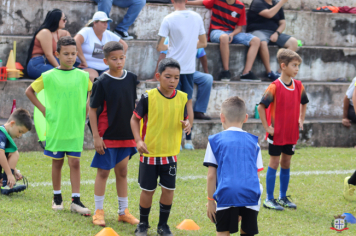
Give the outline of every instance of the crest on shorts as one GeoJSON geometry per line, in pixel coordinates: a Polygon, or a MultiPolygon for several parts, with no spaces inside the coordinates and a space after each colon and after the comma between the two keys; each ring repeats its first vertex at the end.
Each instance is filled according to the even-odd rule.
{"type": "Polygon", "coordinates": [[[233,11],[232,13],[231,11],[231,16],[235,18],[237,16],[237,12],[233,11]]]}
{"type": "Polygon", "coordinates": [[[174,176],[176,175],[176,167],[174,166],[170,166],[169,173],[169,175],[174,176]]]}
{"type": "Polygon", "coordinates": [[[331,225],[332,227],[330,229],[334,230],[341,233],[342,231],[347,230],[348,230],[347,225],[347,220],[345,220],[345,216],[337,215],[333,217],[336,218],[332,220],[331,225]]]}

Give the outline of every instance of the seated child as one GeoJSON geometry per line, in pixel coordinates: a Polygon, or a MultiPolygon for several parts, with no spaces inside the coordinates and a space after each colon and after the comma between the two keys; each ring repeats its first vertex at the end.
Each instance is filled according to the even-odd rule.
{"type": "Polygon", "coordinates": [[[257,218],[260,207],[260,197],[262,193],[262,186],[259,181],[259,171],[263,170],[262,156],[257,137],[242,130],[243,124],[247,121],[248,117],[244,101],[236,96],[226,99],[222,104],[220,118],[224,131],[209,137],[209,141],[204,160],[204,166],[208,167],[207,187],[208,195],[207,214],[211,221],[216,224],[217,235],[222,236],[229,235],[238,232],[238,224],[240,216],[242,217],[241,224],[241,235],[251,235],[258,234],[258,229],[257,218]]]}
{"type": "Polygon", "coordinates": [[[130,121],[137,97],[136,91],[137,79],[136,75],[124,69],[126,56],[122,44],[116,41],[112,41],[105,44],[103,50],[105,58],[104,63],[109,66],[109,70],[105,72],[95,80],[91,97],[89,115],[90,121],[96,152],[90,167],[97,168],[97,173],[95,181],[94,195],[95,205],[95,213],[93,216],[93,224],[101,226],[105,226],[103,205],[104,201],[106,184],[111,169],[114,169],[116,180],[116,185],[119,207],[118,213],[119,213],[118,221],[127,222],[131,224],[138,224],[139,222],[136,218],[129,213],[128,205],[127,184],[127,167],[129,159],[137,152],[136,147],[136,143],[130,127],[130,121]]]}
{"type": "Polygon", "coordinates": [[[172,235],[168,224],[167,224],[172,204],[175,187],[177,168],[177,155],[179,155],[182,136],[182,126],[188,135],[191,130],[191,126],[189,122],[186,107],[188,99],[187,94],[175,89],[178,84],[180,76],[180,66],[178,62],[171,58],[166,58],[159,63],[158,70],[156,74],[156,78],[160,83],[159,87],[148,91],[142,95],[141,99],[135,109],[131,119],[131,128],[137,144],[137,148],[141,155],[140,160],[139,175],[138,182],[142,190],[140,198],[140,222],[135,232],[135,236],[145,236],[149,227],[149,223],[148,219],[152,203],[153,195],[157,187],[157,179],[160,178],[160,184],[162,192],[160,199],[160,212],[157,233],[160,235],[168,236],[172,235]],[[143,125],[141,135],[140,134],[140,120],[143,119],[143,125]]]}
{"type": "Polygon", "coordinates": [[[13,192],[18,192],[22,191],[26,189],[26,185],[22,185],[16,184],[16,180],[22,179],[22,175],[17,171],[16,167],[19,157],[19,153],[16,145],[12,138],[19,138],[25,133],[31,130],[32,126],[32,122],[30,114],[27,110],[21,108],[14,111],[10,116],[8,120],[4,125],[5,126],[0,126],[0,178],[2,178],[1,193],[7,195],[13,192]],[[1,176],[1,167],[5,171],[1,176]]]}
{"type": "Polygon", "coordinates": [[[72,188],[72,202],[70,206],[71,211],[84,215],[90,215],[90,210],[84,206],[80,200],[80,157],[83,150],[85,121],[87,113],[87,98],[92,86],[88,72],[83,71],[73,67],[77,56],[77,49],[75,40],[71,36],[66,36],[59,39],[57,43],[57,50],[55,54],[61,65],[44,73],[26,89],[26,95],[30,100],[43,114],[46,119],[46,144],[44,152],[45,156],[52,158],[52,177],[54,197],[52,201],[52,210],[63,210],[63,203],[61,191],[61,172],[64,161],[64,157],[67,156],[70,169],[70,177],[72,188]],[[46,107],[40,103],[35,94],[40,92],[44,88],[46,107]]]}

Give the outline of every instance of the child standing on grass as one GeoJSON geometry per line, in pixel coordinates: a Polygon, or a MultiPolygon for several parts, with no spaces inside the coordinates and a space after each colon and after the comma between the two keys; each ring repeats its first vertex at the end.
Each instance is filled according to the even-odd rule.
{"type": "Polygon", "coordinates": [[[71,36],[61,37],[57,43],[57,48],[56,55],[60,62],[60,66],[44,73],[26,89],[26,95],[30,100],[43,114],[46,119],[46,144],[44,152],[45,156],[52,158],[52,177],[54,197],[52,203],[52,210],[63,210],[63,203],[61,191],[61,172],[65,155],[68,157],[68,162],[70,169],[70,177],[72,188],[72,202],[70,206],[71,211],[84,215],[90,215],[90,210],[84,206],[80,200],[80,158],[83,148],[85,121],[87,113],[87,97],[92,88],[92,84],[88,73],[79,69],[73,68],[77,55],[76,42],[71,36]],[[44,88],[46,107],[40,103],[35,94],[40,92],[44,88]]]}
{"type": "Polygon", "coordinates": [[[260,207],[260,197],[262,193],[262,186],[259,181],[259,172],[263,170],[262,156],[260,148],[258,144],[258,137],[243,131],[242,127],[248,118],[244,101],[236,96],[226,99],[222,104],[220,118],[224,131],[214,135],[210,136],[204,160],[204,166],[208,167],[207,187],[208,195],[207,214],[209,218],[216,226],[217,236],[226,236],[238,232],[238,227],[239,217],[242,217],[241,226],[241,235],[251,235],[258,234],[258,229],[257,218],[260,207]]]}
{"type": "Polygon", "coordinates": [[[271,83],[265,92],[258,107],[258,110],[263,126],[268,134],[267,142],[270,144],[268,149],[270,157],[269,166],[267,171],[266,180],[267,197],[263,204],[265,208],[283,211],[284,207],[296,209],[296,204],[290,201],[286,193],[288,188],[290,176],[290,167],[292,155],[294,156],[295,146],[299,138],[299,128],[303,130],[303,124],[306,112],[306,105],[309,101],[304,87],[300,81],[293,79],[297,74],[302,60],[296,52],[288,49],[280,49],[277,54],[277,59],[282,71],[281,77],[275,81],[271,83]],[[281,167],[280,174],[280,194],[278,200],[274,198],[273,194],[275,185],[276,173],[280,162],[281,167]]]}
{"type": "Polygon", "coordinates": [[[95,203],[95,215],[93,215],[93,224],[103,226],[105,225],[103,205],[104,201],[106,184],[110,171],[114,168],[119,207],[118,213],[119,215],[118,220],[132,224],[138,224],[139,222],[135,217],[130,214],[128,209],[127,180],[127,167],[129,159],[137,152],[136,147],[136,143],[130,127],[130,121],[137,97],[136,91],[137,79],[136,75],[124,69],[126,56],[122,44],[116,41],[112,41],[105,44],[103,48],[104,56],[104,63],[109,66],[109,70],[97,78],[93,86],[93,91],[90,100],[90,105],[89,116],[94,142],[96,152],[90,167],[97,168],[97,175],[95,181],[94,197],[95,203]]]}
{"type": "Polygon", "coordinates": [[[7,122],[2,126],[0,126],[0,178],[2,178],[1,193],[7,195],[13,192],[18,192],[22,191],[26,189],[26,185],[20,185],[16,183],[16,180],[22,179],[22,175],[17,171],[16,166],[19,159],[19,153],[16,145],[12,138],[20,138],[24,134],[31,130],[32,126],[32,122],[30,114],[27,110],[21,108],[14,111],[10,116],[7,122]],[[4,169],[4,173],[2,173],[2,169],[4,169]]]}
{"type": "Polygon", "coordinates": [[[190,134],[191,126],[188,119],[186,104],[188,100],[186,93],[176,90],[180,77],[180,65],[175,59],[167,58],[161,61],[158,66],[158,72],[155,76],[160,83],[159,87],[151,90],[142,95],[141,99],[135,109],[131,119],[131,126],[140,155],[140,162],[138,182],[142,190],[140,198],[140,222],[135,232],[135,236],[146,236],[149,225],[148,219],[152,203],[153,195],[157,186],[157,180],[160,176],[160,184],[162,192],[160,200],[160,212],[157,233],[160,235],[169,236],[173,235],[167,223],[169,216],[172,204],[175,187],[177,168],[177,155],[179,154],[182,135],[182,125],[186,134],[190,134]],[[143,119],[143,125],[141,135],[140,134],[140,120],[143,119]]]}

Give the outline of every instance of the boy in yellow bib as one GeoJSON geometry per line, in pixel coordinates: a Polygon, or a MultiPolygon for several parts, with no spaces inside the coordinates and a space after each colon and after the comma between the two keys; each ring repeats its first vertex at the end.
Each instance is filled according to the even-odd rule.
{"type": "Polygon", "coordinates": [[[137,148],[140,153],[140,165],[138,182],[142,190],[140,198],[140,222],[135,232],[135,236],[142,236],[147,235],[147,231],[149,227],[148,218],[152,202],[153,195],[157,186],[157,180],[160,176],[160,184],[162,191],[160,201],[160,213],[157,233],[160,235],[172,235],[167,223],[169,216],[174,194],[177,168],[177,156],[180,152],[180,148],[182,135],[182,126],[188,135],[191,130],[191,126],[189,122],[186,108],[186,104],[188,100],[186,93],[176,90],[179,81],[180,71],[180,65],[175,59],[167,58],[161,61],[158,66],[158,72],[155,76],[160,83],[160,87],[153,89],[142,95],[141,99],[138,104],[131,119],[131,128],[137,144],[137,148]],[[140,136],[140,120],[143,119],[143,125],[140,136]]]}

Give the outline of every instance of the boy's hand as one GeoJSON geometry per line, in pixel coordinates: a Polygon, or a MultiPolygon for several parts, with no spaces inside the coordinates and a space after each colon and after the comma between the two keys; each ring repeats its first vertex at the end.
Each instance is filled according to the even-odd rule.
{"type": "Polygon", "coordinates": [[[272,136],[274,136],[274,128],[271,126],[269,126],[266,130],[266,132],[270,134],[272,136]]]}
{"type": "Polygon", "coordinates": [[[191,125],[189,121],[190,120],[184,120],[186,121],[181,120],[180,122],[182,123],[183,127],[185,133],[189,135],[191,132],[191,125]]]}
{"type": "Polygon", "coordinates": [[[22,179],[23,177],[21,173],[19,173],[16,169],[14,172],[15,177],[17,181],[22,179]]]}
{"type": "Polygon", "coordinates": [[[276,31],[275,33],[273,33],[270,37],[270,41],[272,42],[276,42],[277,41],[279,36],[278,35],[276,31]]]}
{"type": "Polygon", "coordinates": [[[212,223],[216,223],[216,205],[215,201],[209,200],[207,204],[207,215],[209,219],[210,219],[212,223]]]}
{"type": "Polygon", "coordinates": [[[302,131],[303,130],[303,126],[304,120],[303,121],[300,117],[299,119],[299,127],[302,131]]]}
{"type": "Polygon", "coordinates": [[[7,176],[8,180],[7,181],[7,185],[11,188],[15,185],[16,181],[13,175],[12,174],[7,176]]]}
{"type": "Polygon", "coordinates": [[[101,155],[105,154],[104,148],[105,149],[107,149],[105,144],[101,137],[98,137],[94,138],[94,144],[96,152],[100,154],[101,155]]]}
{"type": "Polygon", "coordinates": [[[234,37],[234,35],[235,34],[231,33],[227,36],[229,36],[229,45],[231,43],[234,37]]]}
{"type": "Polygon", "coordinates": [[[149,154],[149,152],[148,152],[146,144],[141,140],[142,141],[137,142],[137,148],[141,156],[143,153],[149,154]]]}
{"type": "Polygon", "coordinates": [[[342,120],[342,124],[346,127],[351,127],[351,123],[349,119],[345,118],[343,119],[342,120]]]}
{"type": "Polygon", "coordinates": [[[81,62],[78,66],[78,68],[88,68],[88,66],[86,62],[81,62]]]}
{"type": "Polygon", "coordinates": [[[41,110],[40,110],[45,118],[46,116],[46,108],[45,107],[41,110]]]}

